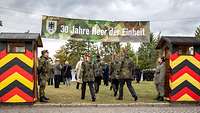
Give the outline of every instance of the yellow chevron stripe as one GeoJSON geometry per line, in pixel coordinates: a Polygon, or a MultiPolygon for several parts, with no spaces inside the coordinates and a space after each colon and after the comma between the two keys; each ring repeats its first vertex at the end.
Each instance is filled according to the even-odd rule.
{"type": "Polygon", "coordinates": [[[194,86],[200,90],[200,82],[199,82],[188,74],[186,73],[184,74],[179,78],[173,82],[172,83],[170,79],[170,87],[172,90],[178,86],[186,80],[192,84],[194,86]]]}
{"type": "Polygon", "coordinates": [[[5,102],[27,102],[25,100],[16,94],[17,95],[15,95],[5,102]]]}
{"type": "Polygon", "coordinates": [[[17,58],[24,62],[26,64],[31,67],[33,67],[33,60],[27,57],[26,55],[18,53],[13,53],[9,54],[0,60],[0,67],[4,66],[6,64],[15,58],[17,58]]]}
{"type": "Polygon", "coordinates": [[[0,83],[0,87],[1,85],[0,90],[1,90],[6,87],[10,84],[16,80],[17,80],[25,86],[30,89],[33,90],[33,82],[32,82],[25,78],[21,75],[18,73],[16,72],[14,73],[10,76],[1,82],[0,83]]]}
{"type": "Polygon", "coordinates": [[[172,69],[184,61],[187,60],[193,64],[197,67],[200,68],[200,61],[198,61],[195,57],[191,56],[181,56],[176,59],[177,60],[171,61],[170,59],[170,66],[172,69]]]}
{"type": "Polygon", "coordinates": [[[185,94],[176,101],[197,101],[195,100],[187,94],[185,94]]]}

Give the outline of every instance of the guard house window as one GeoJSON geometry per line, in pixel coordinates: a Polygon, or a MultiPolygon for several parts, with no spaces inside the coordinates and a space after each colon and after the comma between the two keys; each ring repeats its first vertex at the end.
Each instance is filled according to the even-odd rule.
{"type": "Polygon", "coordinates": [[[25,43],[8,43],[8,52],[13,53],[24,53],[25,51],[25,43]]]}
{"type": "Polygon", "coordinates": [[[194,47],[192,46],[181,46],[177,49],[180,49],[178,50],[180,55],[194,55],[194,47]]]}

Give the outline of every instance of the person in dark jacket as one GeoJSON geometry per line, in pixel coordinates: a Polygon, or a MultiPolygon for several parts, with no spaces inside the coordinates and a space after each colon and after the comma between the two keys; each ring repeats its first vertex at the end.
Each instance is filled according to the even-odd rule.
{"type": "Polygon", "coordinates": [[[104,85],[108,86],[109,84],[109,64],[107,63],[105,63],[103,69],[103,77],[104,85]]]}
{"type": "Polygon", "coordinates": [[[141,70],[137,65],[134,72],[136,79],[136,83],[139,83],[141,79],[141,70]]]}
{"type": "Polygon", "coordinates": [[[66,83],[67,86],[70,86],[70,83],[72,79],[72,75],[71,72],[72,68],[70,64],[69,65],[68,61],[65,61],[65,65],[63,67],[64,72],[64,76],[66,83]]]}
{"type": "Polygon", "coordinates": [[[55,60],[54,71],[54,78],[55,84],[55,88],[59,88],[61,76],[61,72],[62,66],[60,63],[60,60],[58,59],[55,60]]]}
{"type": "Polygon", "coordinates": [[[53,61],[50,57],[50,63],[49,72],[48,85],[53,85],[54,75],[53,62],[53,61]]]}

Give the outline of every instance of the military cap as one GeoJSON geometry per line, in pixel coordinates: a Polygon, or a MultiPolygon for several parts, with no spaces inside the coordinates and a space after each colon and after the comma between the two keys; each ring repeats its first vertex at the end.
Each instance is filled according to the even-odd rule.
{"type": "Polygon", "coordinates": [[[48,50],[44,50],[40,53],[43,55],[46,53],[49,53],[48,50]]]}

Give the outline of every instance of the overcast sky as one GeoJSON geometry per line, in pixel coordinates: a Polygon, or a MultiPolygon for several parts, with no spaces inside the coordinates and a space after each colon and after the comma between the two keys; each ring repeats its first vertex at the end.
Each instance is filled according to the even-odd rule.
{"type": "Polygon", "coordinates": [[[131,21],[142,20],[149,20],[150,22],[151,32],[157,33],[161,32],[161,35],[190,35],[190,36],[194,35],[195,30],[198,25],[200,25],[200,0],[0,0],[0,18],[3,22],[3,27],[0,27],[0,32],[24,32],[28,30],[32,32],[36,32],[40,33],[41,29],[41,16],[44,15],[61,16],[69,18],[94,19],[113,20],[131,21]]]}

